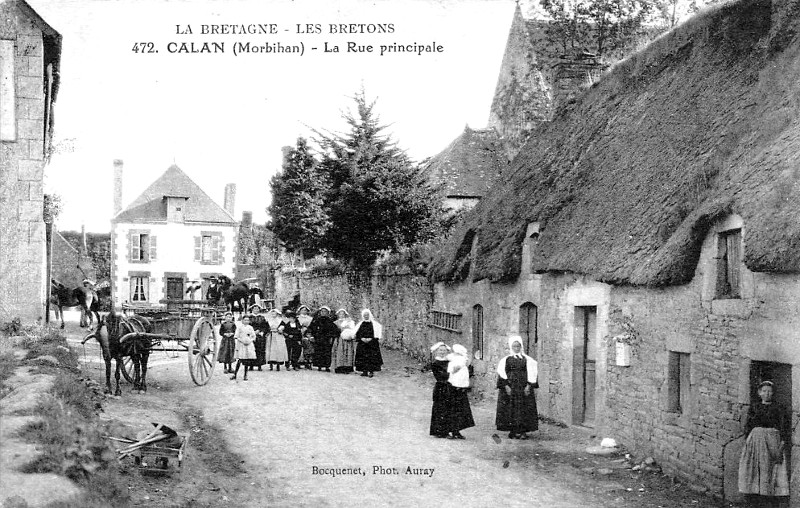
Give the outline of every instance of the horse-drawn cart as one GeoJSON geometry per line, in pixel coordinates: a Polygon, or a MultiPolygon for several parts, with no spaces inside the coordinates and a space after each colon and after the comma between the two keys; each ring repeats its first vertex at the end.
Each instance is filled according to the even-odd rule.
{"type": "MultiPolygon", "coordinates": [[[[199,386],[205,385],[211,378],[216,362],[218,350],[218,338],[216,330],[220,315],[224,312],[224,308],[208,306],[206,302],[191,300],[162,300],[163,307],[147,307],[123,305],[123,315],[127,317],[136,316],[145,318],[150,326],[149,331],[136,330],[126,334],[119,339],[121,343],[136,338],[149,338],[151,342],[151,351],[176,352],[186,352],[190,376],[195,384],[199,386]]],[[[134,366],[130,356],[125,358],[122,374],[129,382],[134,382],[134,366]]]]}

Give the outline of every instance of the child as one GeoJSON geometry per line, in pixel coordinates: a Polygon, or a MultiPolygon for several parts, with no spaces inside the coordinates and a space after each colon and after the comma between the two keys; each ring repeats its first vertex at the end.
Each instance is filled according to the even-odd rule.
{"type": "Polygon", "coordinates": [[[234,355],[237,361],[237,365],[231,380],[236,380],[240,365],[245,365],[243,381],[246,381],[248,372],[247,365],[247,360],[256,360],[256,354],[254,342],[255,338],[255,332],[252,326],[250,326],[250,317],[245,315],[242,319],[242,325],[236,329],[234,337],[236,341],[236,346],[234,355]]]}
{"type": "Polygon", "coordinates": [[[467,394],[467,388],[469,387],[468,352],[465,347],[459,344],[454,344],[452,348],[453,352],[445,356],[448,361],[447,372],[449,373],[448,382],[452,387],[450,395],[450,434],[447,438],[454,439],[466,439],[459,431],[475,426],[467,394]]]}
{"type": "Polygon", "coordinates": [[[291,310],[287,310],[285,314],[288,320],[279,326],[278,331],[284,336],[288,357],[286,364],[288,370],[291,366],[295,371],[299,370],[299,363],[301,352],[302,331],[301,326],[298,322],[297,315],[291,310]]]}
{"type": "Polygon", "coordinates": [[[220,326],[219,333],[221,337],[220,349],[218,357],[218,362],[224,364],[224,374],[233,373],[232,364],[234,360],[235,344],[234,336],[237,328],[233,320],[233,314],[227,311],[224,316],[224,321],[220,326]]]}

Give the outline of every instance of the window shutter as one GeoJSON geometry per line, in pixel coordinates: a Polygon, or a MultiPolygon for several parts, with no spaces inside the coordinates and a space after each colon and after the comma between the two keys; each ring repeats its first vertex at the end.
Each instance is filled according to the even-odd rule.
{"type": "Polygon", "coordinates": [[[149,259],[152,263],[152,261],[156,261],[157,257],[156,256],[157,244],[156,240],[157,240],[156,236],[150,234],[149,239],[149,259]]]}
{"type": "Polygon", "coordinates": [[[201,261],[202,257],[201,248],[201,237],[197,236],[198,237],[194,237],[194,261],[201,261]]]}
{"type": "Polygon", "coordinates": [[[221,262],[220,250],[221,242],[221,237],[215,234],[212,238],[212,262],[216,264],[220,264],[221,262]]]}
{"type": "Polygon", "coordinates": [[[732,297],[740,298],[741,276],[740,278],[741,255],[741,235],[739,230],[726,235],[727,247],[727,275],[730,286],[730,292],[732,297]]]}
{"type": "Polygon", "coordinates": [[[134,232],[129,232],[129,243],[130,247],[129,252],[129,261],[136,261],[140,260],[140,236],[134,232]]]}

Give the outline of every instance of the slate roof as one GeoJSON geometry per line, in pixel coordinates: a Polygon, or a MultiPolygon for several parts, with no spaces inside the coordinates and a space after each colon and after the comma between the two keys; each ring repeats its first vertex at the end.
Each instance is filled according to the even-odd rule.
{"type": "Polygon", "coordinates": [[[111,220],[115,223],[137,223],[166,222],[167,217],[164,197],[187,197],[184,213],[185,222],[236,224],[235,219],[212,199],[176,165],[172,165],[139,196],[126,208],[121,211],[111,220]]]}
{"type": "Polygon", "coordinates": [[[428,167],[429,174],[434,181],[444,183],[446,197],[479,197],[483,196],[505,163],[502,159],[502,153],[499,137],[494,129],[472,129],[466,125],[464,132],[457,137],[449,146],[430,160],[428,167]]]}

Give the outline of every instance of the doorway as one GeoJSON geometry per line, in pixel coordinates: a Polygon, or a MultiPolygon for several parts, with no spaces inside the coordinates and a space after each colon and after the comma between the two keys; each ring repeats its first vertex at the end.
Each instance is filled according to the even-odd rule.
{"type": "Polygon", "coordinates": [[[184,278],[168,277],[166,281],[167,283],[167,287],[166,296],[168,300],[179,300],[183,299],[184,278]]]}
{"type": "Polygon", "coordinates": [[[596,327],[597,308],[593,306],[580,306],[575,308],[574,316],[573,353],[573,423],[590,427],[594,427],[596,412],[595,402],[596,380],[596,356],[597,352],[596,327]]]}

